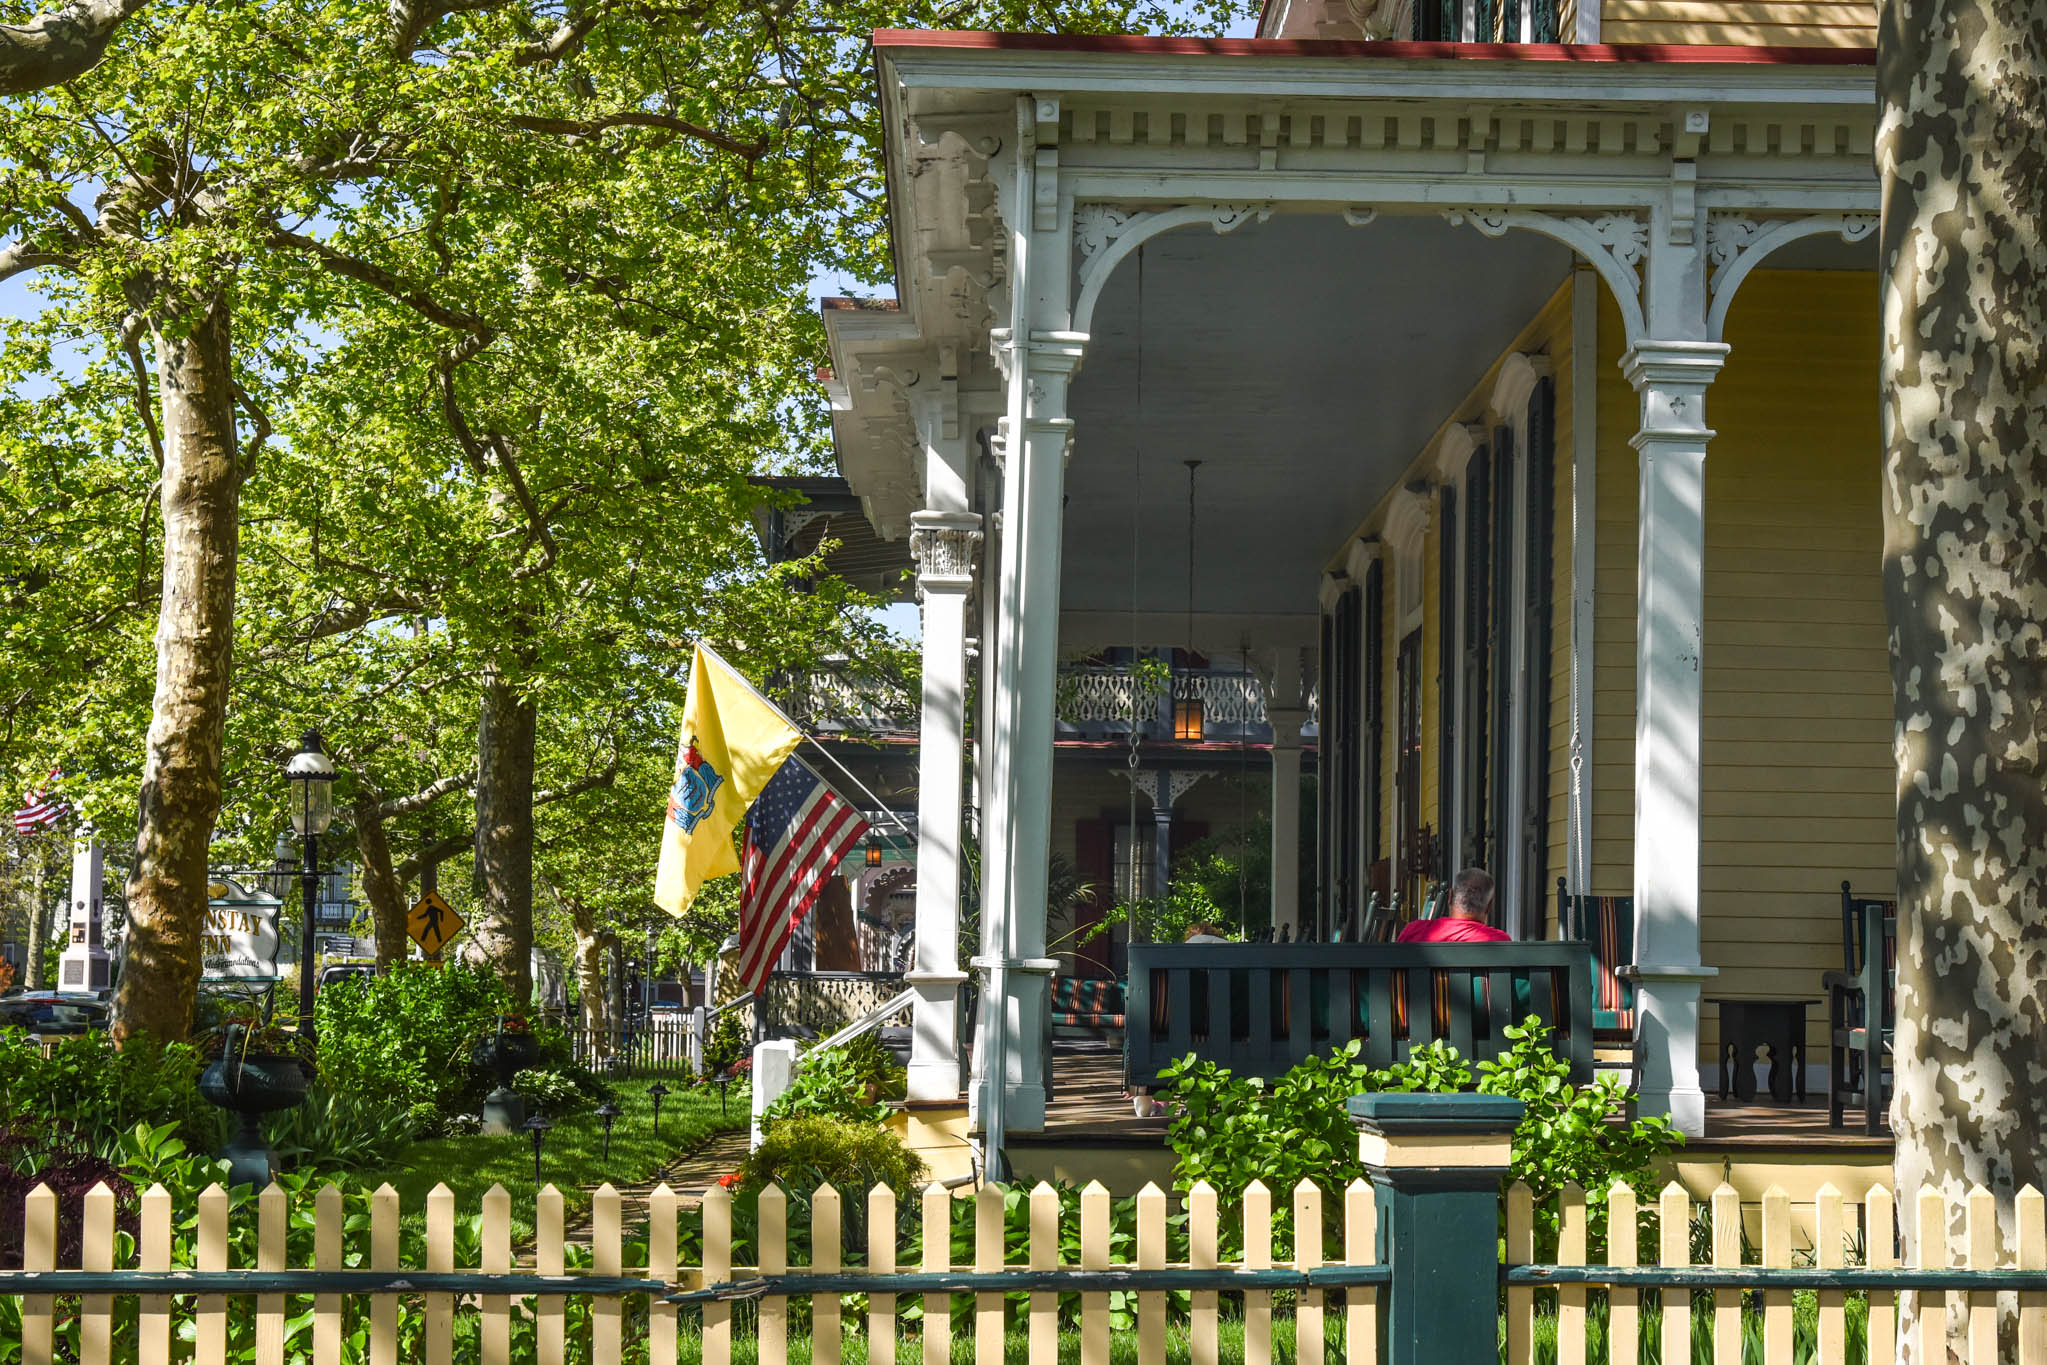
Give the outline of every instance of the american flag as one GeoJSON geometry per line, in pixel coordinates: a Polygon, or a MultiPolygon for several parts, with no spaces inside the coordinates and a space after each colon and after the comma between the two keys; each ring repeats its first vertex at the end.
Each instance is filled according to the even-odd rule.
{"type": "Polygon", "coordinates": [[[14,820],[17,835],[26,835],[41,826],[52,825],[68,811],[68,805],[53,788],[61,777],[61,770],[53,769],[46,782],[45,791],[29,791],[26,806],[15,813],[14,820]]]}
{"type": "Polygon", "coordinates": [[[749,991],[760,992],[795,928],[812,907],[843,855],[867,833],[869,826],[849,804],[839,798],[805,763],[792,756],[778,769],[754,803],[747,818],[743,864],[744,883],[739,914],[737,971],[749,991]]]}

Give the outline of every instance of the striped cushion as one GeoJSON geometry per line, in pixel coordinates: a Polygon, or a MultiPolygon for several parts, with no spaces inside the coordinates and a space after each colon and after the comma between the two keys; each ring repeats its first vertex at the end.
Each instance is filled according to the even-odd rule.
{"type": "Polygon", "coordinates": [[[1121,981],[1113,979],[1062,976],[1053,978],[1050,1008],[1053,1023],[1061,1026],[1120,1028],[1124,1026],[1125,989],[1121,981]]]}
{"type": "Polygon", "coordinates": [[[1633,908],[1631,896],[1567,896],[1562,878],[1558,879],[1559,921],[1565,934],[1575,934],[1585,939],[1591,948],[1594,983],[1594,1033],[1611,1036],[1632,1036],[1635,1024],[1635,992],[1633,984],[1619,976],[1619,969],[1633,961],[1633,908]]]}
{"type": "Polygon", "coordinates": [[[1592,897],[1587,918],[1594,958],[1595,974],[1595,1031],[1632,1034],[1635,1021],[1635,992],[1633,983],[1620,978],[1618,969],[1632,960],[1633,914],[1632,897],[1592,897]]]}

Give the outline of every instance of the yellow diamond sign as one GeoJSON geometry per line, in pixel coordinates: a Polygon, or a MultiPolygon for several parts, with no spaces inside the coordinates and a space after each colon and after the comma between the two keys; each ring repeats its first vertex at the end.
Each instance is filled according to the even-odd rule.
{"type": "Polygon", "coordinates": [[[408,934],[429,958],[439,957],[444,946],[462,930],[466,922],[437,892],[429,891],[412,906],[408,914],[408,934]]]}

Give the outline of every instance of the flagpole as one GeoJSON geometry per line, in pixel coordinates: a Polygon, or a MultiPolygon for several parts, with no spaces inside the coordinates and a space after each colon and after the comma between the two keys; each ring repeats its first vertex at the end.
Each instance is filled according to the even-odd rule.
{"type": "Polygon", "coordinates": [[[813,735],[782,708],[763,694],[737,669],[727,661],[708,643],[698,639],[697,646],[781,719],[844,774],[873,805],[874,809],[889,820],[907,837],[916,838],[913,830],[813,735]]]}

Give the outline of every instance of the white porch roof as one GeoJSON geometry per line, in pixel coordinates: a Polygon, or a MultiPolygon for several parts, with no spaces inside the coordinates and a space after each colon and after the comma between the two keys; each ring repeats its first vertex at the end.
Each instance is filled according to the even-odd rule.
{"type": "MultiPolygon", "coordinates": [[[[1062,640],[1068,644],[1126,643],[1133,632],[1176,642],[1187,633],[1188,460],[1196,460],[1194,603],[1208,645],[1306,643],[1313,637],[1317,578],[1479,375],[1567,276],[1574,250],[1540,231],[1483,232],[1444,221],[1439,205],[1571,208],[1635,200],[1647,218],[1671,200],[1673,151],[1699,157],[1701,231],[1709,205],[1792,212],[1873,198],[1868,54],[1823,51],[1542,49],[1403,44],[885,33],[877,36],[901,311],[829,309],[839,463],[881,536],[904,536],[924,494],[918,415],[940,402],[966,430],[996,428],[1003,388],[990,347],[1009,267],[992,162],[1014,136],[1018,97],[1057,98],[1061,214],[1084,202],[1242,202],[1250,211],[1225,230],[1202,220],[1149,239],[1139,258],[1077,234],[1074,330],[1089,334],[1067,409],[1074,422],[1060,561],[1062,640]],[[1814,194],[1814,169],[1840,180],[1844,195],[1814,194]],[[1810,150],[1800,166],[1777,154],[1796,143],[1810,150]]],[[[1830,237],[1799,242],[1800,264],[1868,268],[1868,248],[1830,237]]],[[[984,455],[979,508],[994,510],[995,461],[984,455]]]]}

